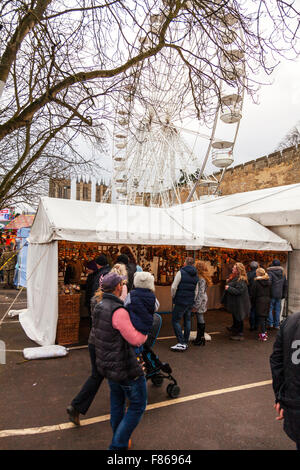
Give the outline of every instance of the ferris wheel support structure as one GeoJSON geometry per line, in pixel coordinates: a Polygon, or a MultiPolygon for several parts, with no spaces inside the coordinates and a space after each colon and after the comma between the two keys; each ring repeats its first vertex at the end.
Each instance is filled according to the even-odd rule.
{"type": "MultiPolygon", "coordinates": [[[[147,59],[143,65],[143,75],[141,71],[142,65],[134,66],[131,73],[126,77],[125,84],[119,94],[115,111],[115,123],[113,131],[113,175],[111,184],[104,196],[104,202],[109,200],[122,204],[142,204],[158,206],[166,206],[183,202],[181,197],[183,186],[188,195],[185,202],[198,198],[197,186],[212,188],[216,194],[227,168],[233,161],[233,152],[240,124],[245,88],[234,90],[245,78],[244,54],[241,47],[232,48],[238,36],[236,24],[238,20],[227,15],[226,22],[220,25],[224,29],[223,44],[230,49],[224,48],[219,64],[223,77],[219,79],[220,101],[213,109],[215,114],[210,137],[203,133],[188,130],[174,124],[178,119],[178,110],[182,111],[182,107],[186,106],[187,90],[185,83],[186,68],[172,54],[171,49],[164,51],[156,58],[147,59]],[[204,158],[200,161],[182,138],[182,130],[195,135],[195,141],[198,137],[210,140],[204,158]],[[215,137],[219,120],[226,124],[236,124],[235,137],[229,141],[215,137]],[[210,154],[214,165],[222,170],[220,178],[205,175],[205,170],[210,154]],[[222,91],[224,78],[229,87],[229,91],[222,91]],[[196,183],[193,175],[199,171],[196,183]]],[[[138,38],[141,50],[145,49],[151,40],[151,33],[158,34],[163,18],[162,14],[151,15],[149,22],[149,32],[146,36],[138,38]]],[[[243,42],[242,31],[239,38],[243,42]]],[[[202,72],[207,67],[207,63],[202,68],[202,72]]],[[[213,59],[218,58],[215,52],[213,59]]]]}

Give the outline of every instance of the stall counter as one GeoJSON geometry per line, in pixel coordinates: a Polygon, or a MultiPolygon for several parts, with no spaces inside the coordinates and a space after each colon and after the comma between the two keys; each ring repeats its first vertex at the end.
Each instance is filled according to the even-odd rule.
{"type": "MultiPolygon", "coordinates": [[[[155,293],[158,300],[160,304],[159,312],[172,312],[171,286],[163,286],[155,285],[155,293]]],[[[223,294],[224,288],[223,284],[217,284],[208,287],[207,291],[208,297],[208,303],[207,308],[208,310],[213,309],[219,309],[223,307],[221,303],[221,299],[223,294]]]]}

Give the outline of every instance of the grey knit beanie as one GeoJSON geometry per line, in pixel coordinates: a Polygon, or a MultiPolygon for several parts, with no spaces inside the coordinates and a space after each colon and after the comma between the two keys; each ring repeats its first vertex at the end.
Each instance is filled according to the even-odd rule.
{"type": "Polygon", "coordinates": [[[154,281],[154,277],[151,273],[147,272],[135,272],[134,277],[134,287],[138,288],[142,288],[149,289],[153,292],[155,291],[154,281]]]}

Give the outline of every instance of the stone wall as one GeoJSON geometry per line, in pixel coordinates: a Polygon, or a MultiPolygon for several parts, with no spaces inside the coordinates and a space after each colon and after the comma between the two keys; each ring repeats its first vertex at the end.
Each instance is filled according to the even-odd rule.
{"type": "MultiPolygon", "coordinates": [[[[285,149],[280,152],[276,152],[242,164],[227,169],[219,189],[218,194],[224,195],[285,185],[300,183],[300,146],[294,146],[285,149]]],[[[71,198],[70,190],[71,184],[69,180],[57,179],[50,180],[49,195],[53,197],[71,198]]],[[[91,183],[81,181],[76,181],[76,199],[81,200],[91,200],[91,183]]],[[[107,187],[101,182],[96,184],[96,191],[95,198],[96,202],[101,202],[104,194],[107,187]]],[[[189,192],[186,187],[183,186],[180,195],[183,203],[188,196],[189,192]]],[[[198,195],[207,194],[207,189],[203,187],[198,187],[197,190],[198,195]]],[[[219,179],[222,172],[217,172],[213,174],[219,179]]]]}
{"type": "MultiPolygon", "coordinates": [[[[296,147],[294,146],[285,149],[280,152],[276,152],[228,169],[226,171],[222,182],[220,186],[220,193],[224,195],[279,186],[300,183],[300,146],[296,147]]],[[[215,177],[220,177],[221,173],[214,173],[215,177]]]]}
{"type": "MultiPolygon", "coordinates": [[[[71,199],[71,180],[67,179],[51,178],[49,182],[49,197],[71,199]]],[[[91,181],[83,181],[82,179],[76,181],[76,200],[87,201],[91,201],[92,195],[92,185],[91,181]]],[[[107,187],[103,182],[97,182],[95,185],[95,202],[101,202],[107,187]]]]}
{"type": "Polygon", "coordinates": [[[55,179],[51,178],[49,182],[49,196],[57,198],[70,199],[71,195],[71,181],[68,179],[55,179]]]}

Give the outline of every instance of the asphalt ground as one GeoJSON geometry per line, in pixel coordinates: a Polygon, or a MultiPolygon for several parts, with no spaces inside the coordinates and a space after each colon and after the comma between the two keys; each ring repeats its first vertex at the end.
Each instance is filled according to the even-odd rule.
{"type": "MultiPolygon", "coordinates": [[[[257,332],[251,332],[245,320],[245,342],[231,341],[225,327],[231,325],[231,316],[221,309],[206,313],[206,330],[211,336],[211,341],[207,341],[205,347],[190,346],[186,352],[174,352],[169,349],[175,342],[170,315],[164,313],[162,327],[154,349],[160,360],[170,364],[181,391],[178,399],[171,399],[166,392],[167,381],[158,389],[148,380],[148,407],[133,435],[133,450],[295,450],[295,445],[284,433],[282,423],[275,420],[274,400],[269,363],[269,359],[277,330],[271,330],[268,341],[264,343],[257,341],[257,332]]],[[[0,339],[6,343],[6,364],[0,366],[0,450],[107,450],[112,435],[109,419],[109,389],[105,380],[87,414],[81,417],[82,426],[78,427],[69,423],[66,408],[91,372],[87,348],[70,350],[67,357],[26,361],[22,354],[23,348],[38,346],[27,338],[18,321],[18,317],[6,318],[0,328],[0,339]]],[[[0,321],[18,291],[0,290],[0,321]]],[[[26,308],[26,293],[23,291],[13,309],[26,308]]],[[[86,343],[87,329],[84,325],[81,329],[81,344],[86,343]]],[[[195,330],[195,317],[192,324],[195,330]]]]}

